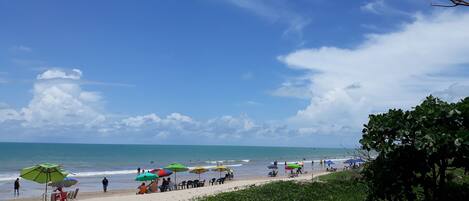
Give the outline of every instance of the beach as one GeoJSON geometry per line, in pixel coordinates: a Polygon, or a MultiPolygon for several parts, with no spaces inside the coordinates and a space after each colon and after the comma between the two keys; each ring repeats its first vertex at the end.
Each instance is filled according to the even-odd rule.
{"type": "MultiPolygon", "coordinates": [[[[254,185],[261,185],[275,181],[285,181],[289,180],[298,181],[311,181],[313,177],[312,178],[311,172],[305,174],[301,174],[297,177],[289,178],[283,175],[276,177],[258,177],[250,179],[237,179],[230,181],[228,181],[224,184],[211,186],[210,184],[204,187],[186,189],[166,192],[160,193],[162,192],[140,195],[135,194],[136,190],[132,189],[110,191],[106,193],[100,192],[88,192],[79,194],[79,200],[88,201],[142,201],[163,200],[167,201],[186,200],[190,200],[196,198],[215,194],[223,192],[227,192],[242,189],[254,185]]],[[[330,173],[325,171],[316,171],[312,174],[316,177],[330,173]]],[[[37,201],[39,198],[26,198],[24,199],[13,199],[16,201],[37,201]]]]}
{"type": "MultiPolygon", "coordinates": [[[[279,167],[282,171],[286,162],[293,163],[302,161],[305,165],[304,170],[309,171],[322,171],[326,167],[319,165],[319,160],[327,158],[335,162],[337,167],[342,166],[344,160],[351,157],[352,149],[345,149],[286,147],[261,147],[239,146],[204,146],[182,145],[113,145],[91,144],[61,144],[39,143],[0,143],[0,162],[0,200],[8,200],[13,198],[12,188],[14,180],[19,177],[19,171],[23,168],[46,162],[58,164],[65,170],[69,172],[69,177],[76,178],[79,182],[74,188],[80,188],[79,198],[81,199],[91,193],[102,190],[101,180],[106,176],[109,180],[109,188],[113,193],[135,188],[140,184],[135,179],[138,167],[146,170],[164,167],[173,162],[179,162],[190,168],[200,166],[207,168],[214,167],[217,163],[222,164],[234,170],[235,180],[248,180],[266,177],[268,172],[267,166],[277,159],[279,167]],[[10,157],[13,152],[16,157],[10,157]]],[[[20,198],[39,197],[44,191],[44,185],[20,178],[21,187],[20,192],[20,198]]],[[[188,172],[181,172],[177,174],[178,182],[185,180],[193,180],[199,176],[188,172]]],[[[213,171],[201,174],[202,179],[218,178],[220,173],[213,171]]],[[[283,177],[283,171],[279,174],[283,177]]],[[[171,175],[172,181],[175,175],[171,175]]]]}

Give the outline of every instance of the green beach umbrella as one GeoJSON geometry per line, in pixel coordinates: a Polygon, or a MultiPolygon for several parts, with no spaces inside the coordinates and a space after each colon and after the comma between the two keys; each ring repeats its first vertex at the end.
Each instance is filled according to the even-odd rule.
{"type": "Polygon", "coordinates": [[[298,164],[288,164],[287,167],[293,169],[299,168],[302,166],[298,164]]]}
{"type": "Polygon", "coordinates": [[[145,181],[154,180],[159,177],[158,176],[158,175],[151,173],[147,172],[142,174],[141,174],[136,177],[135,180],[138,181],[145,181]]]}
{"type": "Polygon", "coordinates": [[[21,170],[20,177],[24,179],[36,182],[36,183],[45,184],[45,194],[44,199],[46,199],[47,193],[47,183],[52,182],[56,182],[63,181],[67,174],[59,165],[55,164],[47,163],[42,163],[44,164],[39,164],[34,166],[25,168],[21,170]]]}
{"type": "Polygon", "coordinates": [[[184,172],[189,170],[185,165],[178,163],[173,163],[169,165],[164,168],[165,169],[167,169],[173,171],[175,176],[175,180],[175,184],[177,184],[177,180],[176,179],[177,179],[176,174],[178,172],[184,172]]]}

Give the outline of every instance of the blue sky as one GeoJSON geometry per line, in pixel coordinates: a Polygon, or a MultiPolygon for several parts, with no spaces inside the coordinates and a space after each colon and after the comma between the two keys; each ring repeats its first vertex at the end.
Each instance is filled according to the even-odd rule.
{"type": "Polygon", "coordinates": [[[410,108],[427,95],[434,94],[451,101],[467,95],[467,61],[457,54],[468,50],[469,46],[456,41],[467,39],[463,19],[469,18],[467,9],[446,9],[429,7],[428,1],[399,1],[381,0],[349,1],[301,0],[295,1],[196,0],[188,1],[0,1],[0,141],[46,141],[108,143],[207,144],[272,145],[290,146],[346,147],[357,146],[361,128],[369,113],[381,112],[391,107],[410,108]]]}

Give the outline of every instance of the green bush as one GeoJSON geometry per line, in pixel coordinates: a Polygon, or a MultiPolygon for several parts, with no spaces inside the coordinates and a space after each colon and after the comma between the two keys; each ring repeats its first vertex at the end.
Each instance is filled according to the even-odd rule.
{"type": "Polygon", "coordinates": [[[339,172],[319,177],[319,181],[313,182],[305,182],[283,181],[274,182],[260,186],[250,187],[246,189],[232,192],[228,192],[206,197],[200,198],[197,200],[204,201],[226,201],[235,200],[239,201],[248,200],[274,200],[284,201],[291,200],[299,201],[304,200],[333,201],[347,201],[364,200],[366,197],[366,186],[360,180],[356,179],[359,174],[355,172],[347,171],[345,172],[339,172]]]}

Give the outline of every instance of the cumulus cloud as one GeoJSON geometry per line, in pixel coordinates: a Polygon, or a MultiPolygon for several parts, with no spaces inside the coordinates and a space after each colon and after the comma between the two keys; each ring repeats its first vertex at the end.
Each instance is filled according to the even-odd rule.
{"type": "Polygon", "coordinates": [[[271,140],[273,144],[284,143],[285,139],[278,142],[272,140],[286,137],[290,130],[284,125],[256,123],[247,116],[224,116],[207,120],[196,120],[187,115],[175,112],[164,116],[160,116],[154,113],[127,117],[123,118],[114,116],[105,112],[102,108],[102,98],[100,93],[83,89],[81,85],[83,73],[78,69],[67,70],[58,68],[46,70],[37,76],[32,88],[32,98],[28,105],[19,109],[15,109],[0,101],[0,139],[17,139],[21,140],[42,139],[58,139],[87,142],[91,139],[94,141],[114,139],[106,142],[135,143],[151,143],[160,142],[179,144],[254,144],[260,140],[266,142],[271,140]],[[8,135],[14,131],[17,135],[8,135]]]}
{"type": "Polygon", "coordinates": [[[453,84],[447,88],[443,90],[434,92],[433,95],[438,97],[444,100],[451,102],[456,102],[461,100],[469,95],[469,85],[453,84]]]}
{"type": "Polygon", "coordinates": [[[468,13],[443,12],[426,16],[417,15],[413,22],[403,25],[400,30],[392,33],[368,35],[366,40],[356,47],[349,49],[337,47],[323,47],[308,49],[301,49],[278,58],[293,69],[300,69],[310,71],[309,75],[311,99],[309,106],[297,112],[297,114],[289,119],[290,123],[302,129],[303,133],[310,132],[335,133],[359,133],[362,124],[366,122],[367,114],[382,111],[391,107],[408,108],[416,104],[429,94],[434,92],[451,100],[460,97],[469,95],[469,91],[466,86],[469,79],[463,75],[458,75],[461,70],[468,69],[469,59],[466,55],[469,50],[469,44],[461,42],[469,39],[468,13]]]}
{"type": "Polygon", "coordinates": [[[129,117],[122,120],[122,122],[125,126],[132,127],[140,127],[145,124],[159,123],[161,120],[162,119],[155,114],[153,113],[151,114],[141,116],[129,117]]]}
{"type": "Polygon", "coordinates": [[[290,97],[304,99],[310,99],[312,96],[310,88],[310,84],[309,77],[301,77],[303,78],[291,79],[286,81],[282,83],[280,87],[276,89],[271,93],[273,96],[286,97],[290,97]]]}
{"type": "Polygon", "coordinates": [[[114,135],[130,135],[138,139],[140,136],[160,142],[172,143],[203,144],[248,144],[255,145],[260,141],[276,145],[285,145],[288,138],[296,135],[296,133],[283,124],[277,124],[257,123],[246,115],[242,115],[237,117],[227,115],[206,120],[195,120],[189,116],[178,113],[171,113],[163,118],[151,112],[151,114],[136,116],[125,118],[105,129],[101,132],[110,133],[114,135]]]}
{"type": "MultiPolygon", "coordinates": [[[[91,140],[95,143],[140,143],[185,144],[268,145],[294,145],[303,146],[308,145],[337,146],[337,142],[327,144],[327,141],[321,141],[321,136],[312,139],[304,133],[309,130],[305,128],[298,130],[292,129],[283,122],[257,122],[245,115],[235,116],[228,115],[204,120],[191,118],[191,116],[176,112],[163,116],[151,113],[145,115],[129,116],[124,118],[115,116],[104,111],[101,106],[102,100],[100,93],[86,90],[81,87],[82,72],[78,70],[49,69],[38,75],[32,90],[32,98],[27,106],[17,109],[13,108],[7,104],[0,102],[0,140],[29,141],[44,141],[83,142],[88,144],[91,140]]],[[[352,146],[356,140],[348,140],[348,146],[352,146]]],[[[250,104],[258,104],[254,102],[250,104]]]]}
{"type": "Polygon", "coordinates": [[[67,71],[69,72],[59,69],[49,69],[51,70],[46,70],[46,71],[38,75],[37,78],[39,80],[58,79],[65,79],[78,80],[81,78],[82,74],[81,70],[77,69],[72,69],[71,71],[67,71]]]}
{"type": "Polygon", "coordinates": [[[44,128],[68,126],[81,126],[90,127],[98,124],[106,119],[105,115],[100,112],[101,98],[97,92],[86,91],[81,88],[79,81],[82,75],[81,70],[75,69],[70,71],[57,69],[50,69],[38,75],[33,87],[33,97],[27,106],[17,110],[10,108],[5,108],[0,110],[0,121],[15,120],[21,120],[24,127],[35,127],[44,128]]]}

